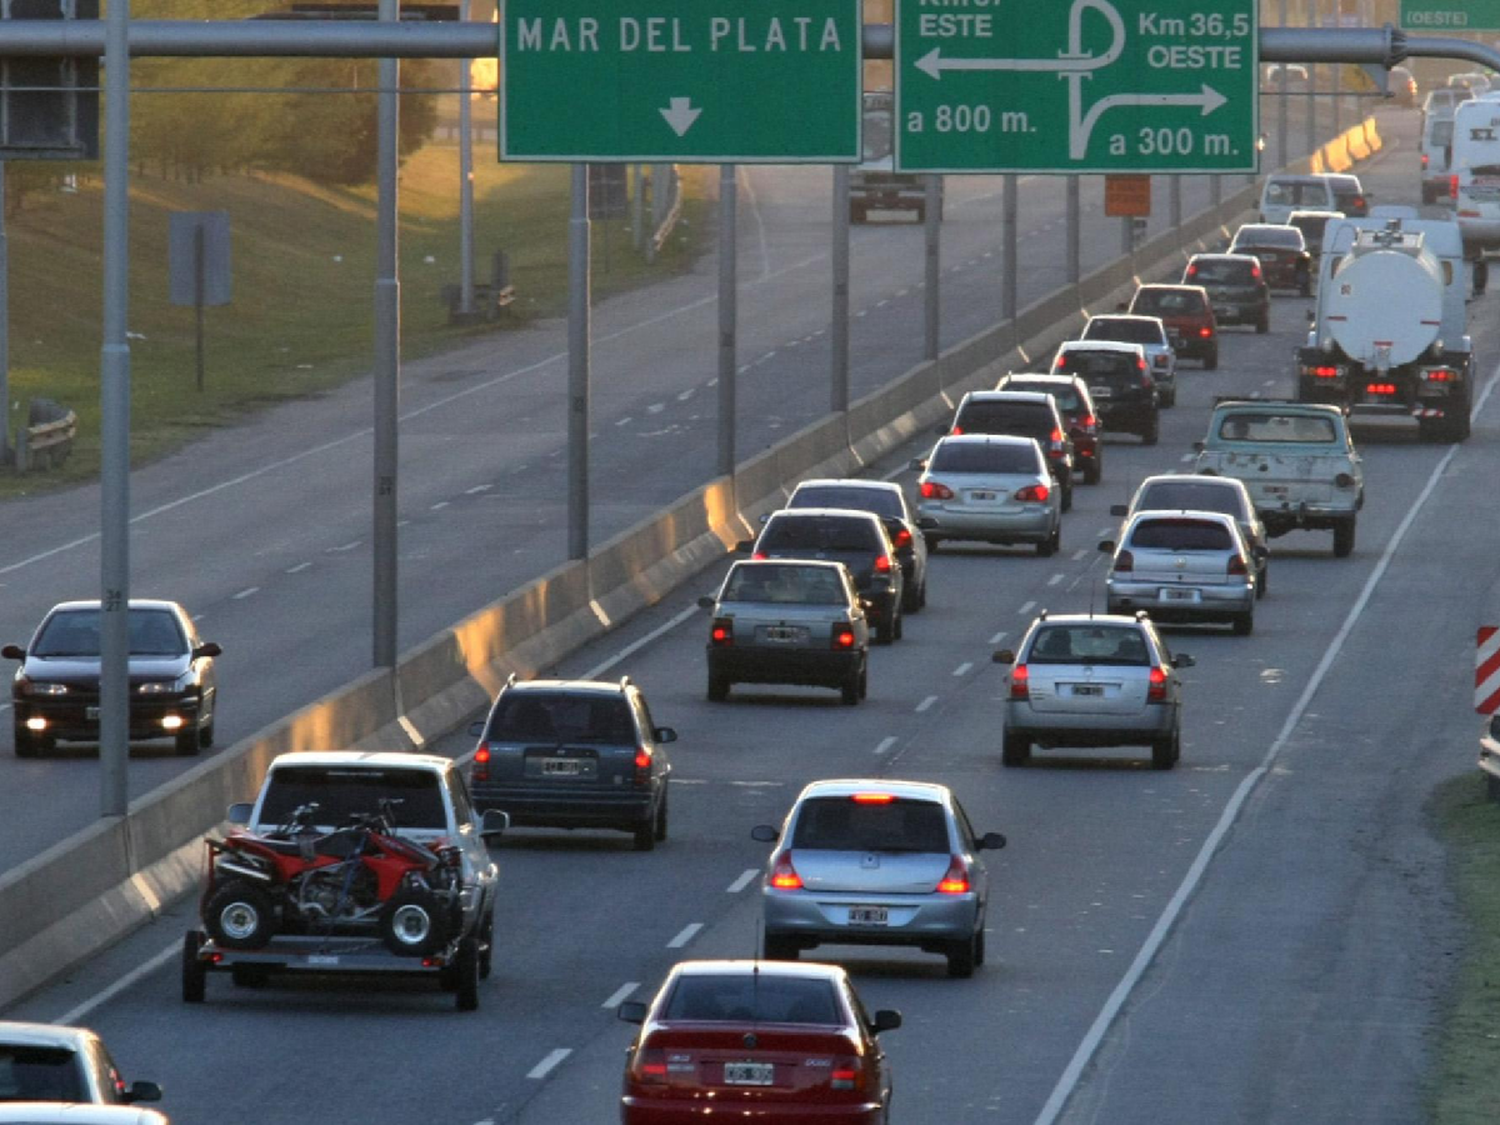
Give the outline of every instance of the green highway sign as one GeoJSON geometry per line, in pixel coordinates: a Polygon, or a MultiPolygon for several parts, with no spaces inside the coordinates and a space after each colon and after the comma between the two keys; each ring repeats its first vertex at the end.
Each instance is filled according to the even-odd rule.
{"type": "Polygon", "coordinates": [[[1403,28],[1454,31],[1489,31],[1500,30],[1500,0],[1426,0],[1400,0],[1400,24],[1403,28]]]}
{"type": "Polygon", "coordinates": [[[898,0],[896,18],[896,168],[905,172],[1042,172],[1051,173],[1254,172],[1257,167],[1258,109],[1258,0],[922,0],[898,0]]]}
{"type": "Polygon", "coordinates": [[[862,40],[861,0],[619,0],[507,0],[501,5],[499,158],[514,161],[849,162],[860,160],[862,40]]]}

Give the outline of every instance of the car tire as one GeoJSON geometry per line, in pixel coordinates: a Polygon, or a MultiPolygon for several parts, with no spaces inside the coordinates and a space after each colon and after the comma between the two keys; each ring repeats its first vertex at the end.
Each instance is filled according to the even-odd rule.
{"type": "Polygon", "coordinates": [[[196,723],[191,727],[178,732],[174,737],[174,752],[176,756],[181,757],[196,756],[200,748],[200,731],[196,723]]]}
{"type": "Polygon", "coordinates": [[[664,789],[654,820],[654,840],[659,843],[667,841],[669,828],[669,808],[667,791],[664,789]]]}
{"type": "Polygon", "coordinates": [[[875,643],[883,646],[892,644],[896,638],[896,612],[894,608],[887,618],[875,626],[875,643]]]}
{"type": "Polygon", "coordinates": [[[868,690],[868,669],[867,664],[861,666],[859,681],[859,699],[862,701],[867,698],[868,690]]]}
{"type": "Polygon", "coordinates": [[[1333,529],[1333,555],[1338,558],[1344,558],[1352,554],[1355,545],[1356,535],[1356,518],[1352,516],[1337,523],[1333,529]]]}
{"type": "Polygon", "coordinates": [[[1268,590],[1269,584],[1269,566],[1267,562],[1257,573],[1256,588],[1256,595],[1257,600],[1264,598],[1268,590]]]}
{"type": "Polygon", "coordinates": [[[211,720],[200,728],[198,738],[199,744],[199,748],[203,750],[210,749],[215,741],[215,725],[213,720],[211,720]]]}
{"type": "Polygon", "coordinates": [[[1014,734],[1007,730],[1003,736],[1002,753],[1002,764],[1007,767],[1024,766],[1030,760],[1031,746],[1030,740],[1023,735],[1014,734]]]}
{"type": "Polygon", "coordinates": [[[1175,407],[1176,401],[1176,388],[1174,387],[1162,398],[1161,407],[1165,409],[1169,409],[1175,407]]]}
{"type": "Polygon", "coordinates": [[[860,684],[864,669],[856,668],[851,668],[840,688],[842,703],[848,706],[856,706],[860,700],[860,684]]]}
{"type": "Polygon", "coordinates": [[[893,640],[898,641],[904,639],[904,612],[897,611],[894,616],[894,620],[892,630],[893,640]]]}
{"type": "Polygon", "coordinates": [[[976,966],[981,966],[985,963],[986,953],[986,933],[982,919],[976,934],[975,957],[975,962],[976,966]]]}
{"type": "Polygon", "coordinates": [[[1148,446],[1154,446],[1158,444],[1159,438],[1159,418],[1154,412],[1147,426],[1141,436],[1143,445],[1148,446]]]}
{"type": "Polygon", "coordinates": [[[1095,457],[1085,464],[1084,469],[1083,482],[1087,485],[1097,485],[1102,478],[1102,453],[1096,452],[1095,457]]]}
{"type": "Polygon", "coordinates": [[[727,676],[710,672],[708,676],[707,693],[707,699],[711,702],[723,702],[727,700],[730,692],[731,682],[727,676]]]}
{"type": "Polygon", "coordinates": [[[1218,367],[1219,359],[1218,348],[1215,346],[1205,354],[1202,365],[1204,370],[1216,370],[1218,367]]]}
{"type": "Polygon", "coordinates": [[[38,742],[31,732],[22,723],[18,722],[13,726],[13,743],[14,753],[17,758],[35,758],[39,751],[38,742]]]}
{"type": "Polygon", "coordinates": [[[478,974],[481,980],[488,980],[492,973],[494,953],[494,910],[492,906],[486,914],[480,929],[479,939],[478,974]]]}
{"type": "Polygon", "coordinates": [[[421,957],[431,955],[446,946],[450,936],[446,917],[433,893],[420,887],[397,892],[387,901],[380,915],[378,928],[382,943],[389,952],[401,957],[421,957]]]}
{"type": "Polygon", "coordinates": [[[903,595],[901,601],[901,607],[903,614],[918,613],[922,605],[919,588],[912,584],[903,587],[903,595]]]}
{"type": "Polygon", "coordinates": [[[189,931],[184,936],[181,969],[182,1000],[187,1003],[202,1003],[206,995],[207,967],[197,956],[202,944],[202,935],[197,931],[189,931]]]}
{"type": "Polygon", "coordinates": [[[924,577],[919,592],[918,610],[925,609],[928,600],[927,583],[924,570],[924,577]]]}
{"type": "Polygon", "coordinates": [[[467,937],[460,940],[454,961],[455,997],[455,1008],[460,1011],[473,1011],[478,1008],[479,968],[478,942],[472,937],[467,937]]]}
{"type": "Polygon", "coordinates": [[[657,839],[656,834],[656,817],[652,815],[636,825],[631,830],[634,850],[638,852],[649,852],[655,849],[657,839]]]}
{"type": "Polygon", "coordinates": [[[1305,298],[1311,296],[1312,292],[1312,287],[1310,275],[1302,274],[1298,287],[1300,296],[1305,298]]]}
{"type": "Polygon", "coordinates": [[[1268,310],[1260,314],[1255,324],[1255,332],[1258,334],[1266,334],[1269,330],[1269,312],[1268,310]]]}
{"type": "Polygon", "coordinates": [[[1065,513],[1071,511],[1073,504],[1073,483],[1071,478],[1071,473],[1060,485],[1061,497],[1060,510],[1065,513]]]}
{"type": "Polygon", "coordinates": [[[270,895],[257,884],[243,879],[227,881],[211,894],[203,909],[204,928],[216,944],[232,949],[256,949],[266,945],[276,928],[274,904],[270,895]]]}
{"type": "Polygon", "coordinates": [[[1232,631],[1235,636],[1248,636],[1253,633],[1254,621],[1253,610],[1237,616],[1232,620],[1232,631]]]}
{"type": "Polygon", "coordinates": [[[1040,542],[1036,545],[1037,553],[1040,557],[1051,557],[1057,553],[1060,548],[1060,537],[1061,527],[1059,523],[1046,540],[1040,542]]]}
{"type": "Polygon", "coordinates": [[[765,959],[779,961],[795,961],[799,959],[800,948],[796,940],[791,938],[779,935],[765,934],[763,940],[763,955],[765,959]]]}
{"type": "Polygon", "coordinates": [[[929,553],[935,553],[943,541],[941,537],[933,535],[926,535],[925,540],[929,553]]]}
{"type": "Polygon", "coordinates": [[[1169,770],[1174,766],[1179,756],[1179,744],[1180,734],[1176,729],[1167,737],[1155,740],[1152,744],[1152,750],[1151,769],[1159,771],[1169,770]]]}
{"type": "Polygon", "coordinates": [[[973,977],[977,965],[978,934],[950,943],[946,951],[947,963],[947,974],[950,978],[967,979],[973,977]]]}

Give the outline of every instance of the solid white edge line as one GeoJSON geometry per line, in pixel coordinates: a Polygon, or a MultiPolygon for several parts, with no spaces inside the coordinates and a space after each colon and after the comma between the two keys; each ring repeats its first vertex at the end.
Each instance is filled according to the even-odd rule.
{"type": "Polygon", "coordinates": [[[526,1074],[528,1079],[543,1079],[558,1065],[568,1057],[573,1051],[569,1048],[556,1048],[526,1074]]]}
{"type": "Polygon", "coordinates": [[[704,927],[704,923],[696,922],[687,925],[667,944],[667,948],[672,949],[681,948],[690,942],[704,927]]]}
{"type": "Polygon", "coordinates": [[[737,894],[743,891],[760,873],[760,869],[756,868],[745,869],[726,889],[726,893],[737,894]]]}
{"type": "Polygon", "coordinates": [[[183,948],[183,942],[179,938],[166,948],[123,976],[113,983],[53,1021],[60,1025],[75,1025],[97,1008],[171,960],[173,956],[180,956],[183,948]]]}
{"type": "Polygon", "coordinates": [[[580,678],[585,680],[596,679],[613,667],[639,650],[699,612],[696,605],[683,610],[660,626],[626,646],[617,653],[595,667],[583,673],[580,678]]]}
{"type": "Polygon", "coordinates": [[[639,982],[627,982],[614,992],[600,1005],[604,1009],[612,1009],[616,1008],[641,986],[639,982]]]}
{"type": "MultiPolygon", "coordinates": [[[[1048,1125],[1056,1121],[1127,999],[1151,965],[1182,910],[1195,891],[1209,863],[1252,790],[1268,772],[1306,710],[1369,601],[1401,543],[1458,450],[1457,444],[1450,446],[1433,471],[1423,489],[1398,526],[1335,637],[1329,645],[1260,765],[1242,780],[1184,878],[1122,978],[1091,1025],[1034,1123],[1048,1125]]],[[[1498,368],[1470,413],[1478,414],[1500,377],[1498,368]]]]}

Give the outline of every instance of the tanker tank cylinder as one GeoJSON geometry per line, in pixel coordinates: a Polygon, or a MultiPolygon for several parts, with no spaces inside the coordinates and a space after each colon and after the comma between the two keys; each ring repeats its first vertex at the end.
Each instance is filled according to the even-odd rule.
{"type": "Polygon", "coordinates": [[[1344,257],[1332,277],[1320,313],[1327,331],[1323,342],[1336,344],[1349,358],[1365,366],[1385,370],[1411,363],[1429,350],[1441,330],[1445,281],[1441,262],[1424,246],[1420,235],[1402,235],[1381,231],[1362,236],[1344,257]]]}

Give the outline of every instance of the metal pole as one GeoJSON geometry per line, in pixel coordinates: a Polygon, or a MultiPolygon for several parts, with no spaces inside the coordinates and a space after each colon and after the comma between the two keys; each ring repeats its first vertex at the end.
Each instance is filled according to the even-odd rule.
{"type": "Polygon", "coordinates": [[[1222,176],[1215,174],[1209,177],[1210,196],[1212,204],[1217,205],[1222,202],[1222,176]]]}
{"type": "Polygon", "coordinates": [[[103,339],[101,353],[101,628],[100,757],[101,816],[125,816],[128,804],[127,778],[129,722],[128,648],[130,469],[129,457],[131,361],[127,335],[129,284],[128,228],[129,216],[129,0],[112,0],[106,12],[105,71],[105,147],[103,339]]]}
{"type": "Polygon", "coordinates": [[[1132,217],[1126,216],[1121,219],[1121,255],[1131,255],[1134,249],[1133,222],[1132,217]]]}
{"type": "MultiPolygon", "coordinates": [[[[1311,63],[1308,67],[1309,81],[1309,89],[1307,98],[1306,151],[1310,154],[1318,150],[1317,115],[1317,77],[1318,67],[1311,63]]],[[[1316,28],[1318,21],[1318,0],[1308,0],[1307,17],[1309,28],[1316,28]]]]}
{"type": "Polygon", "coordinates": [[[1170,175],[1169,180],[1169,218],[1174,229],[1181,227],[1183,219],[1182,179],[1180,175],[1170,175]]]}
{"type": "Polygon", "coordinates": [[[1012,347],[1017,345],[1015,321],[1018,307],[1018,203],[1019,177],[1015,174],[1006,174],[1003,179],[1004,192],[1003,215],[1003,250],[1004,262],[1002,280],[1002,318],[1011,324],[1012,347]]]}
{"type": "Polygon", "coordinates": [[[204,333],[205,235],[203,222],[200,218],[194,224],[194,293],[195,315],[195,361],[196,389],[200,394],[204,389],[204,333]]]}
{"type": "Polygon", "coordinates": [[[850,250],[850,202],[849,167],[845,164],[836,164],[833,169],[832,285],[830,410],[836,414],[848,411],[850,370],[849,359],[850,320],[849,316],[850,250]]]}
{"type": "MultiPolygon", "coordinates": [[[[398,606],[397,534],[398,419],[400,371],[400,301],[398,255],[398,168],[399,60],[385,57],[379,61],[377,164],[377,255],[374,294],[375,338],[374,342],[373,567],[372,602],[374,667],[396,667],[398,606]]],[[[379,20],[399,20],[399,0],[379,0],[379,20]]]]}
{"type": "MultiPolygon", "coordinates": [[[[1289,75],[1287,65],[1282,63],[1279,72],[1278,117],[1278,156],[1277,167],[1285,167],[1289,160],[1288,139],[1288,109],[1289,75]]],[[[1279,23],[1284,29],[1288,23],[1288,0],[1280,0],[1279,9],[1279,23]]]]}
{"type": "Polygon", "coordinates": [[[924,222],[925,250],[924,324],[924,359],[935,362],[941,354],[941,234],[943,182],[939,175],[931,174],[926,177],[924,222]]]}
{"type": "Polygon", "coordinates": [[[1066,181],[1066,219],[1067,229],[1066,244],[1067,282],[1072,285],[1077,285],[1081,278],[1081,240],[1080,236],[1081,214],[1081,181],[1078,175],[1069,175],[1066,181]]]}
{"type": "Polygon", "coordinates": [[[632,246],[637,253],[644,248],[646,238],[645,223],[645,196],[646,186],[645,165],[633,164],[632,229],[632,246]]]}
{"type": "MultiPolygon", "coordinates": [[[[472,314],[474,307],[473,167],[471,106],[472,96],[472,59],[461,59],[460,63],[459,104],[460,214],[460,311],[464,314],[472,314]]],[[[459,21],[468,21],[470,17],[470,0],[460,0],[459,21]]]]}
{"type": "Polygon", "coordinates": [[[737,463],[736,442],[736,319],[737,315],[736,298],[736,165],[726,164],[720,168],[719,294],[718,402],[719,410],[718,475],[733,477],[737,463]]]}
{"type": "Polygon", "coordinates": [[[9,435],[11,420],[8,379],[9,362],[8,349],[9,330],[8,301],[9,276],[8,265],[8,237],[5,221],[5,177],[7,164],[0,160],[0,467],[10,459],[9,435]]]}
{"type": "Polygon", "coordinates": [[[569,294],[568,471],[568,556],[573,560],[586,559],[589,549],[588,449],[591,348],[591,225],[589,217],[589,190],[588,167],[585,163],[574,163],[571,176],[571,213],[569,227],[569,294]]]}
{"type": "Polygon", "coordinates": [[[1341,121],[1342,115],[1341,99],[1342,95],[1342,67],[1336,64],[1332,67],[1332,135],[1337,137],[1342,131],[1341,121]]]}

